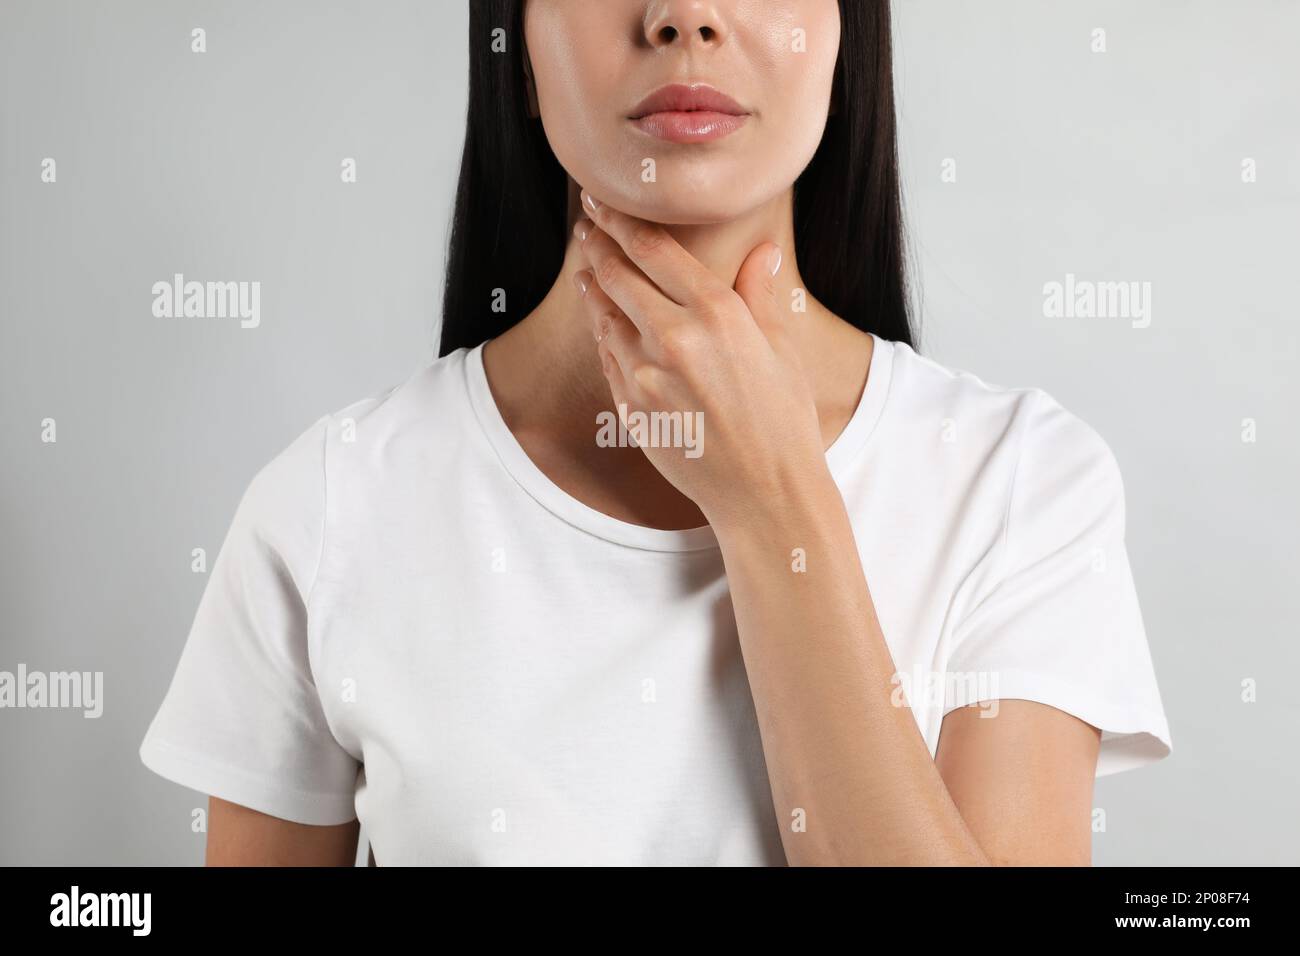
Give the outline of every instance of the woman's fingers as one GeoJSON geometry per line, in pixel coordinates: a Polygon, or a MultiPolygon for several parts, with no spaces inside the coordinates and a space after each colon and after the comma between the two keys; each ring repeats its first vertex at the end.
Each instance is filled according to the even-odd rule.
{"type": "Polygon", "coordinates": [[[586,219],[579,219],[573,231],[581,240],[581,249],[598,286],[626,317],[630,319],[641,333],[653,335],[651,324],[667,310],[675,310],[679,307],[671,300],[638,268],[629,260],[612,237],[586,219]]]}
{"type": "Polygon", "coordinates": [[[622,419],[622,413],[618,406],[626,406],[628,402],[627,387],[625,378],[617,359],[607,346],[602,343],[598,348],[598,354],[615,406],[614,412],[622,419]]]}
{"type": "Polygon", "coordinates": [[[581,194],[584,212],[602,231],[612,237],[627,258],[667,297],[681,306],[692,306],[709,294],[724,291],[723,283],[680,245],[663,226],[630,216],[596,200],[584,189],[581,194]]]}
{"type": "Polygon", "coordinates": [[[575,274],[574,281],[583,299],[584,307],[611,391],[616,402],[628,403],[629,399],[626,375],[645,361],[640,334],[635,326],[595,281],[591,270],[583,270],[575,274]]]}

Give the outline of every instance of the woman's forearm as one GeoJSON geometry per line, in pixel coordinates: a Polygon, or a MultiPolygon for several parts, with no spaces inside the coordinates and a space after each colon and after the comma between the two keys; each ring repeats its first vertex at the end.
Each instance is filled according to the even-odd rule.
{"type": "Polygon", "coordinates": [[[838,488],[828,472],[817,472],[813,479],[797,482],[781,498],[756,505],[743,519],[715,524],[724,557],[746,669],[754,700],[777,818],[790,865],[984,865],[987,859],[958,812],[933,761],[909,707],[893,704],[895,666],[876,617],[853,532],[838,488]]]}

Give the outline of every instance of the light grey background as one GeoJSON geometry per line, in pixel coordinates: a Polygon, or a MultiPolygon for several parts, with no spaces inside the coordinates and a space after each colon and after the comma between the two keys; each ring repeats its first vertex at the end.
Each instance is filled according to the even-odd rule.
{"type": "MultiPolygon", "coordinates": [[[[71,710],[0,710],[0,863],[199,863],[203,844],[189,817],[203,799],[146,771],[135,751],[170,679],[206,578],[190,570],[192,548],[207,548],[210,567],[242,491],[255,471],[318,416],[401,380],[433,356],[448,221],[464,125],[466,8],[462,2],[71,2],[0,0],[0,669],[104,671],[105,716],[92,721],[71,710]],[[262,326],[243,330],[235,320],[154,319],[150,286],[173,275],[262,282],[262,326]],[[340,183],[342,158],[357,158],[359,182],[340,183]],[[190,30],[206,28],[208,52],[190,53],[190,30]],[[57,160],[57,184],[40,182],[43,158],[57,160]],[[57,444],[39,440],[44,418],[57,419],[57,444]]],[[[1099,780],[1094,802],[1107,816],[1094,844],[1097,864],[1300,863],[1297,652],[1297,261],[1300,250],[1300,4],[1293,2],[900,2],[895,11],[902,162],[926,353],[998,384],[1042,386],[1100,431],[1118,455],[1127,483],[1129,546],[1175,750],[1160,765],[1099,780]],[[1083,279],[1152,282],[1152,321],[1044,318],[1042,286],[1069,273],[1083,279]],[[1258,182],[1240,181],[1245,157],[1257,161],[1258,182]],[[1106,29],[1106,53],[1090,52],[1095,27],[1106,29]],[[1258,681],[1258,702],[1241,701],[1245,679],[1258,681]],[[957,182],[941,182],[943,160],[956,160],[957,182]],[[1246,418],[1257,422],[1257,442],[1241,441],[1246,418]]]]}

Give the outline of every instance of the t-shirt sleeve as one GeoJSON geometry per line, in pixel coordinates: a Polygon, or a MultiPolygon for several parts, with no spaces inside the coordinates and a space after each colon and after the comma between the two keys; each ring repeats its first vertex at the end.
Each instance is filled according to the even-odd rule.
{"type": "Polygon", "coordinates": [[[217,557],[169,689],[140,747],[141,760],[153,771],[184,786],[286,820],[315,825],[339,824],[355,819],[354,800],[359,762],[337,742],[329,727],[313,677],[308,651],[307,604],[323,545],[325,447],[329,419],[324,417],[260,471],[248,485],[217,557]]]}
{"type": "Polygon", "coordinates": [[[1042,392],[1029,396],[1018,461],[1012,481],[993,583],[956,628],[946,669],[954,692],[945,705],[945,714],[958,706],[996,698],[1039,701],[1075,716],[1102,731],[1097,776],[1143,766],[1171,753],[1171,739],[1156,679],[1125,545],[1125,494],[1116,458],[1097,433],[1042,392]]]}

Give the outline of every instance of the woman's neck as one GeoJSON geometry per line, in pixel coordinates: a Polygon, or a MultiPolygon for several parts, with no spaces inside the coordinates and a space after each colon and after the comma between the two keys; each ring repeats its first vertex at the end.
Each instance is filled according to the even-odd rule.
{"type": "MultiPolygon", "coordinates": [[[[696,528],[706,520],[695,504],[666,481],[638,448],[600,448],[595,440],[599,415],[615,406],[603,373],[584,306],[570,277],[583,267],[576,240],[570,237],[562,270],[543,301],[524,319],[485,347],[483,359],[489,385],[502,417],[529,458],[555,485],[584,504],[624,521],[659,528],[696,528]]],[[[834,315],[810,295],[804,295],[805,311],[790,311],[791,335],[813,390],[825,445],[829,446],[849,420],[860,399],[872,353],[871,338],[834,315]]],[[[776,288],[777,301],[793,305],[792,290],[804,288],[794,253],[791,197],[787,195],[736,221],[711,226],[669,226],[669,230],[687,250],[731,287],[746,256],[765,239],[777,242],[785,253],[776,288]]],[[[576,221],[578,210],[576,190],[570,195],[570,222],[576,221]]]]}
{"type": "MultiPolygon", "coordinates": [[[[569,234],[563,268],[541,303],[526,317],[485,349],[485,363],[497,397],[509,421],[512,408],[522,417],[525,405],[553,423],[558,409],[565,419],[591,424],[596,414],[612,406],[583,304],[570,277],[583,266],[577,240],[570,232],[580,213],[577,187],[570,183],[569,234]]],[[[768,203],[727,223],[700,225],[669,225],[664,228],[692,255],[730,287],[751,250],[764,241],[775,241],[784,251],[784,263],[776,281],[777,302],[793,303],[792,290],[804,288],[794,253],[792,190],[788,190],[768,203]]],[[[828,359],[827,338],[838,326],[852,332],[810,295],[805,295],[806,312],[791,312],[797,346],[810,369],[822,369],[828,359]]]]}

